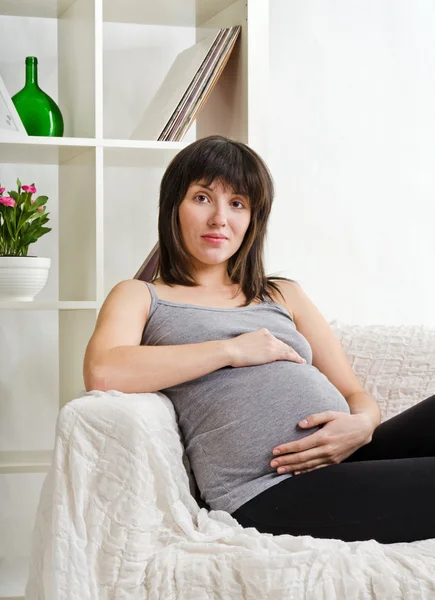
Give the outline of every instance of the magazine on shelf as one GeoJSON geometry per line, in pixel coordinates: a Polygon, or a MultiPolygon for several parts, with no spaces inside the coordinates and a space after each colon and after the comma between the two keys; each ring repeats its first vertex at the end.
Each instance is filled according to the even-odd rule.
{"type": "Polygon", "coordinates": [[[180,53],[175,60],[162,83],[146,109],[139,124],[131,135],[131,139],[163,140],[168,141],[181,138],[190,126],[203,103],[199,100],[208,96],[216,82],[219,74],[227,61],[240,31],[240,26],[215,30],[201,41],[180,53]]]}
{"type": "Polygon", "coordinates": [[[228,34],[222,42],[223,47],[223,51],[217,58],[209,72],[204,73],[201,83],[189,104],[189,110],[179,124],[179,127],[174,128],[167,140],[180,141],[184,136],[205,103],[219,78],[228,60],[237,39],[238,31],[233,31],[228,34]]]}
{"type": "Polygon", "coordinates": [[[185,112],[186,108],[191,100],[191,96],[195,88],[203,75],[204,71],[210,70],[210,65],[219,51],[220,45],[225,36],[225,30],[219,30],[202,63],[180,101],[165,126],[158,139],[164,139],[168,137],[168,133],[173,129],[174,122],[178,119],[180,113],[185,112]]]}

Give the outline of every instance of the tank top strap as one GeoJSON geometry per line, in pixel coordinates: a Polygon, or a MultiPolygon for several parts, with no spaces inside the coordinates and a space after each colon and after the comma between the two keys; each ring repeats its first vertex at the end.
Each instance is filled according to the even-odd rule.
{"type": "Polygon", "coordinates": [[[158,301],[158,297],[153,285],[146,281],[143,282],[147,285],[151,295],[151,303],[148,318],[149,319],[157,308],[158,301]]]}

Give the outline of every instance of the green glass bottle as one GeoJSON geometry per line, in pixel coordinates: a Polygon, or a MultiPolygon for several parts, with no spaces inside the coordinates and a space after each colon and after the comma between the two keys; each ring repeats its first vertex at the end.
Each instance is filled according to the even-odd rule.
{"type": "Polygon", "coordinates": [[[30,56],[25,58],[26,70],[25,86],[16,94],[11,98],[28,134],[34,136],[55,136],[62,137],[64,129],[63,117],[59,108],[52,98],[45,93],[38,85],[38,61],[36,57],[30,56]]]}

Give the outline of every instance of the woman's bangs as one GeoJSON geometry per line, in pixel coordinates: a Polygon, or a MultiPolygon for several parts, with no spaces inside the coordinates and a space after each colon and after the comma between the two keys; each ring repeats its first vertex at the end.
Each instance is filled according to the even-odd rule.
{"type": "Polygon", "coordinates": [[[232,147],[233,152],[229,152],[227,146],[222,153],[216,152],[211,161],[211,157],[204,154],[197,157],[191,162],[190,184],[201,184],[209,187],[212,183],[220,183],[226,188],[236,194],[248,197],[251,203],[255,203],[260,189],[263,190],[263,183],[258,173],[253,169],[254,165],[237,149],[232,147]]]}

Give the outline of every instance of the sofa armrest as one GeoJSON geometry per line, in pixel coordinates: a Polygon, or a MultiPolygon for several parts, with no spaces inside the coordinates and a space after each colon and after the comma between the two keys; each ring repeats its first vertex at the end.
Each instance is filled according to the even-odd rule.
{"type": "Polygon", "coordinates": [[[182,453],[182,461],[185,468],[188,480],[188,486],[192,495],[197,496],[198,490],[188,457],[185,451],[174,407],[169,398],[161,392],[127,394],[113,390],[106,392],[95,390],[89,392],[83,391],[80,397],[69,402],[61,411],[61,418],[67,421],[70,417],[71,411],[85,421],[95,432],[103,425],[111,431],[110,436],[115,439],[131,453],[142,444],[141,438],[146,434],[143,425],[145,421],[147,432],[150,428],[158,435],[167,435],[170,446],[176,446],[178,451],[182,453]]]}
{"type": "Polygon", "coordinates": [[[189,532],[194,526],[194,519],[199,509],[192,494],[191,485],[183,460],[184,451],[173,406],[169,399],[162,393],[126,394],[112,390],[108,392],[92,391],[66,404],[58,415],[53,461],[43,485],[32,538],[32,552],[25,600],[58,600],[56,592],[76,581],[82,600],[97,598],[96,586],[118,586],[136,590],[139,598],[143,584],[143,564],[175,539],[170,530],[175,519],[189,532]],[[91,584],[85,593],[81,582],[84,573],[91,584]]]}

